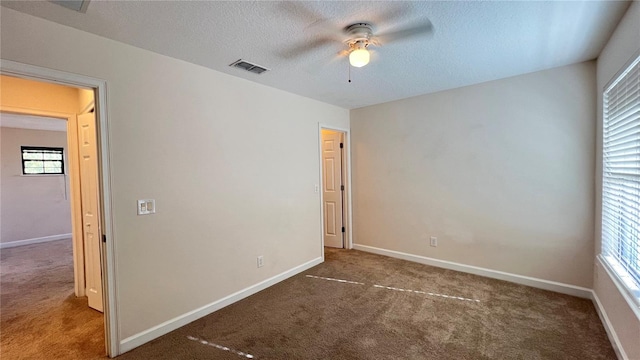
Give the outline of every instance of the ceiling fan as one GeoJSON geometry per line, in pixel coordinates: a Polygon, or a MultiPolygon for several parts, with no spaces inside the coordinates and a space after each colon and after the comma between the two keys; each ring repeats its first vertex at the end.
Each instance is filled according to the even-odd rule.
{"type": "MultiPolygon", "coordinates": [[[[410,26],[392,30],[384,33],[377,34],[372,23],[362,21],[352,23],[344,27],[340,27],[330,21],[299,5],[293,5],[289,2],[289,11],[297,15],[301,13],[306,14],[306,19],[317,19],[305,29],[313,31],[316,38],[289,48],[281,53],[285,58],[295,58],[322,47],[339,42],[343,43],[346,48],[338,53],[339,57],[348,57],[350,65],[354,67],[362,67],[370,63],[370,46],[379,47],[389,43],[403,40],[420,35],[427,35],[433,32],[433,25],[427,18],[410,26]],[[292,10],[291,6],[296,6],[292,10]]],[[[397,9],[377,17],[381,22],[388,22],[409,12],[408,8],[397,9]]]]}
{"type": "Polygon", "coordinates": [[[338,56],[349,56],[349,61],[352,67],[362,67],[368,64],[370,60],[370,54],[368,49],[367,49],[370,44],[378,45],[377,41],[373,36],[372,26],[368,23],[355,23],[348,26],[344,29],[349,36],[345,43],[349,48],[340,52],[338,56]]]}

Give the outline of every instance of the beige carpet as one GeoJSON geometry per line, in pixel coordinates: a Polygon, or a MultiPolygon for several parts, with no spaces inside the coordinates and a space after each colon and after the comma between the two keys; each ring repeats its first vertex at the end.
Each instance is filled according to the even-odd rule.
{"type": "Polygon", "coordinates": [[[0,359],[39,359],[91,359],[104,357],[104,335],[102,314],[88,307],[86,298],[75,298],[74,289],[72,246],[71,239],[57,241],[0,250],[0,359]]]}
{"type": "Polygon", "coordinates": [[[119,357],[124,360],[145,359],[325,359],[527,359],[616,359],[615,355],[591,301],[505,282],[356,251],[328,250],[324,263],[219,311],[194,322],[119,357]]]}

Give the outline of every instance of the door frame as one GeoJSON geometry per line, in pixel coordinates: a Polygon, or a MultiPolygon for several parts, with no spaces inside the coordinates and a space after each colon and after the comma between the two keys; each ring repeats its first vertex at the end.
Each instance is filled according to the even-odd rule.
{"type": "Polygon", "coordinates": [[[72,239],[74,270],[74,290],[75,296],[80,297],[85,296],[84,246],[83,241],[80,196],[80,181],[77,134],[77,119],[76,114],[64,113],[45,110],[7,106],[0,104],[0,113],[6,113],[24,115],[39,116],[62,119],[67,121],[67,132],[66,130],[67,143],[66,160],[68,164],[68,172],[64,175],[69,177],[69,185],[71,196],[70,207],[71,205],[71,217],[72,239]]]}
{"type": "Polygon", "coordinates": [[[108,356],[114,357],[120,354],[120,339],[117,313],[116,278],[115,243],[113,233],[113,224],[111,182],[110,150],[109,141],[110,137],[107,113],[107,84],[105,80],[90,77],[31,65],[8,60],[0,59],[0,74],[27,79],[76,87],[93,89],[95,94],[96,124],[97,138],[99,142],[98,151],[98,165],[100,188],[100,200],[102,219],[102,234],[106,242],[102,242],[101,253],[101,258],[104,313],[105,339],[105,345],[108,356]]]}
{"type": "Polygon", "coordinates": [[[353,249],[352,203],[351,168],[351,145],[350,130],[320,123],[318,125],[319,174],[320,174],[319,184],[320,214],[320,223],[321,253],[324,261],[324,225],[323,190],[323,172],[322,149],[322,129],[340,132],[344,134],[344,145],[342,171],[346,174],[345,193],[344,201],[346,206],[344,206],[346,222],[345,224],[346,228],[344,243],[344,249],[353,249]]]}

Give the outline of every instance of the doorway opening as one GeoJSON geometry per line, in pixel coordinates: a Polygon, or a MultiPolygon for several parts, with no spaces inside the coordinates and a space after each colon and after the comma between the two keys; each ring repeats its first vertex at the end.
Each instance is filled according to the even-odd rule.
{"type": "MultiPolygon", "coordinates": [[[[60,243],[42,241],[29,244],[16,241],[10,247],[25,255],[29,251],[49,251],[53,249],[70,258],[72,264],[62,262],[54,266],[73,268],[73,280],[67,297],[60,303],[50,301],[48,305],[52,315],[64,318],[48,318],[49,322],[62,321],[58,326],[58,334],[40,333],[37,337],[44,341],[50,336],[67,337],[74,334],[81,334],[73,339],[66,351],[97,351],[100,356],[106,355],[113,357],[118,355],[115,308],[109,305],[114,303],[114,291],[113,245],[106,241],[111,239],[111,220],[109,196],[109,180],[108,148],[106,132],[106,113],[104,107],[104,81],[3,60],[1,70],[2,99],[0,106],[1,117],[29,117],[33,120],[45,118],[63,120],[66,124],[66,142],[62,153],[65,173],[58,175],[65,178],[64,196],[70,207],[71,224],[69,233],[71,240],[60,240],[60,243]],[[78,325],[74,320],[87,318],[85,331],[74,331],[78,325]],[[69,334],[59,331],[60,326],[68,330],[69,334]],[[61,94],[52,92],[62,89],[61,94]],[[86,304],[80,309],[77,304],[86,304]]],[[[27,154],[26,159],[19,149],[6,152],[14,157],[20,157],[21,173],[15,176],[31,182],[38,180],[36,175],[25,174],[24,166],[36,167],[46,162],[53,154],[27,154]]],[[[34,321],[35,331],[48,320],[34,321]]],[[[3,251],[2,261],[8,261],[10,253],[3,251]]],[[[3,338],[13,335],[4,327],[3,338]]],[[[34,343],[26,344],[22,350],[34,348],[34,343]]],[[[2,194],[10,191],[3,182],[2,194]]],[[[36,143],[24,143],[28,147],[38,147],[36,143]]],[[[32,169],[27,172],[38,172],[32,169]]]]}
{"type": "Polygon", "coordinates": [[[320,155],[320,171],[321,175],[320,188],[322,228],[323,255],[325,247],[352,249],[351,202],[351,196],[350,156],[349,145],[350,135],[348,130],[321,125],[319,129],[320,155]]]}

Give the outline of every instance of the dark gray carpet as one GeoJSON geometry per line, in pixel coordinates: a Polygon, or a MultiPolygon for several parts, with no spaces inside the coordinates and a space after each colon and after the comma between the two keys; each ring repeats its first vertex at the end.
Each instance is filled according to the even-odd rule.
{"type": "Polygon", "coordinates": [[[145,359],[236,359],[252,357],[258,359],[574,359],[616,359],[615,355],[591,301],[505,282],[356,251],[327,249],[326,262],[250,297],[203,318],[119,357],[124,360],[145,359]]]}
{"type": "MultiPolygon", "coordinates": [[[[505,282],[356,251],[327,249],[326,262],[248,298],[190,324],[119,357],[125,360],[148,359],[239,359],[251,356],[256,359],[587,359],[616,359],[613,351],[591,301],[505,282]]],[[[73,297],[73,273],[70,241],[62,241],[2,250],[0,296],[0,359],[104,359],[102,315],[88,308],[85,300],[73,297]]]]}

